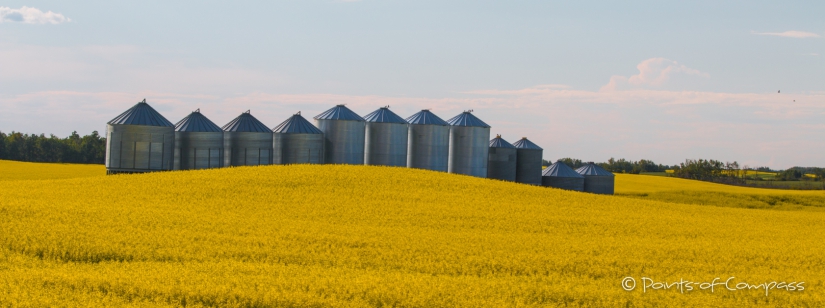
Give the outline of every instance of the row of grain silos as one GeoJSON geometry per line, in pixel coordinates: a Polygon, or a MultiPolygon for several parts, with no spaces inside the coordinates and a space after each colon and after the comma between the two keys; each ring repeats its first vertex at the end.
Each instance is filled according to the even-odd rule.
{"type": "Polygon", "coordinates": [[[445,121],[428,110],[423,110],[405,119],[390,111],[388,106],[380,108],[362,118],[342,104],[338,105],[315,117],[319,127],[325,134],[327,163],[336,164],[359,164],[389,166],[401,166],[482,177],[487,177],[488,143],[491,127],[476,117],[469,111],[463,112],[457,116],[445,121]]]}
{"type": "MultiPolygon", "coordinates": [[[[143,100],[108,123],[106,165],[108,173],[201,169],[234,166],[307,163],[320,164],[358,164],[409,167],[476,176],[530,184],[589,191],[574,185],[552,185],[555,174],[541,169],[543,149],[524,137],[512,144],[498,136],[490,141],[490,126],[467,111],[445,121],[428,110],[423,110],[405,119],[384,107],[362,117],[343,105],[336,106],[314,117],[316,125],[310,123],[298,113],[292,116],[271,130],[247,111],[220,128],[197,110],[173,125],[143,100]]],[[[612,180],[585,186],[612,192],[612,180]]],[[[597,171],[589,171],[592,177],[606,177],[597,171]]]]}
{"type": "Polygon", "coordinates": [[[384,106],[363,118],[342,105],[336,106],[316,116],[316,127],[309,123],[299,114],[294,115],[271,130],[248,111],[243,113],[222,127],[216,125],[197,110],[173,125],[143,100],[107,124],[107,150],[106,165],[108,174],[168,170],[181,170],[256,165],[301,163],[358,164],[411,167],[483,177],[487,177],[487,142],[490,127],[469,112],[465,112],[446,122],[428,110],[423,110],[404,120],[384,106]]]}
{"type": "Polygon", "coordinates": [[[541,185],[541,169],[542,165],[543,149],[524,137],[515,143],[511,144],[505,140],[498,134],[496,137],[489,142],[488,178],[510,181],[534,185],[541,185]]]}
{"type": "Polygon", "coordinates": [[[548,187],[552,187],[570,190],[587,192],[599,194],[614,194],[615,175],[592,162],[589,162],[578,169],[574,170],[561,161],[557,161],[543,170],[542,169],[541,185],[548,187]]]}
{"type": "Polygon", "coordinates": [[[300,163],[323,163],[323,133],[299,115],[295,115],[271,130],[258,120],[248,111],[243,113],[222,127],[218,126],[197,110],[173,125],[143,100],[111,121],[107,123],[107,147],[105,165],[109,174],[170,170],[183,170],[258,165],[300,163]]]}

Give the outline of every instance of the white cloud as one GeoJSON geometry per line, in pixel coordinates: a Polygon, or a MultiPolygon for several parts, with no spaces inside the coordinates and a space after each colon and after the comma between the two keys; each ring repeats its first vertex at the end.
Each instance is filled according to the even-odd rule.
{"type": "Polygon", "coordinates": [[[13,9],[9,7],[0,7],[0,23],[5,22],[18,22],[32,24],[57,24],[71,21],[71,19],[64,16],[64,15],[50,11],[44,12],[36,8],[28,7],[24,6],[19,9],[13,9]]]}
{"type": "Polygon", "coordinates": [[[671,75],[680,74],[698,76],[707,78],[709,75],[681,64],[675,61],[663,58],[651,58],[641,62],[636,66],[640,73],[629,77],[615,75],[611,77],[609,83],[602,87],[601,90],[606,91],[618,90],[629,87],[634,88],[652,87],[661,86],[670,79],[671,75]]]}
{"type": "Polygon", "coordinates": [[[818,38],[822,37],[819,34],[810,32],[800,31],[796,31],[774,32],[757,32],[753,31],[750,33],[757,35],[776,36],[792,38],[818,38]]]}

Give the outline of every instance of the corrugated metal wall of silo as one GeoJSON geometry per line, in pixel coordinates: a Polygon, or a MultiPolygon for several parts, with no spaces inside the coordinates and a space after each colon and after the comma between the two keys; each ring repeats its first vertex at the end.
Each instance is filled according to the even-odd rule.
{"type": "Polygon", "coordinates": [[[558,188],[576,191],[584,191],[585,178],[564,163],[559,161],[546,168],[542,171],[542,186],[558,188]]]}
{"type": "Polygon", "coordinates": [[[173,169],[175,138],[174,125],[147,104],[145,99],[107,123],[107,140],[105,165],[107,169],[107,174],[169,170],[173,169]]]}
{"type": "Polygon", "coordinates": [[[487,172],[487,178],[509,181],[515,181],[516,177],[517,158],[515,147],[503,139],[499,136],[489,141],[489,148],[487,172]]]}
{"type": "Polygon", "coordinates": [[[450,125],[450,136],[448,164],[448,172],[452,173],[469,175],[483,178],[487,176],[487,165],[490,135],[490,126],[485,123],[473,115],[468,110],[447,121],[450,125]]]}
{"type": "Polygon", "coordinates": [[[273,129],[273,164],[324,164],[324,136],[323,132],[314,126],[301,116],[299,112],[274,128],[273,129]]]}
{"type": "Polygon", "coordinates": [[[599,194],[606,194],[610,195],[614,194],[615,178],[613,174],[592,162],[590,162],[575,171],[585,177],[584,191],[599,194]]]}
{"type": "Polygon", "coordinates": [[[216,168],[223,167],[224,161],[223,157],[224,153],[224,133],[222,129],[206,117],[200,113],[199,109],[175,124],[175,137],[174,170],[181,170],[216,168]]]}
{"type": "Polygon", "coordinates": [[[450,125],[446,122],[428,110],[423,110],[405,119],[409,123],[407,157],[407,167],[446,172],[448,171],[449,141],[450,125]]]}
{"type": "Polygon", "coordinates": [[[272,156],[273,134],[269,128],[258,120],[248,111],[243,113],[222,127],[224,131],[224,165],[228,167],[231,166],[244,166],[267,165],[272,164],[272,156]]]}
{"type": "Polygon", "coordinates": [[[383,107],[363,117],[366,121],[365,132],[365,145],[364,164],[369,165],[394,166],[406,166],[407,162],[408,130],[409,124],[402,118],[389,110],[389,107],[383,107]]]}
{"type": "Polygon", "coordinates": [[[529,140],[525,137],[513,143],[517,153],[516,182],[534,185],[542,185],[542,169],[543,149],[529,140]]]}
{"type": "Polygon", "coordinates": [[[314,117],[318,128],[324,132],[325,143],[324,147],[325,157],[324,162],[327,164],[351,164],[360,165],[364,164],[365,136],[365,123],[364,119],[343,105],[338,105],[314,117]]]}

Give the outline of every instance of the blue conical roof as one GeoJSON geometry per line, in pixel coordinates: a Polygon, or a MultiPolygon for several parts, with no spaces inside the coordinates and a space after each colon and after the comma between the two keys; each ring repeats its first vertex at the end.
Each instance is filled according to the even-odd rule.
{"type": "Polygon", "coordinates": [[[576,168],[576,172],[582,175],[589,176],[614,176],[612,173],[593,163],[594,162],[590,162],[585,165],[577,169],[576,168]]]}
{"type": "Polygon", "coordinates": [[[115,125],[139,125],[152,126],[173,127],[174,125],[154,109],[146,103],[145,98],[143,101],[138,103],[112,120],[108,122],[108,124],[115,125]]]}
{"type": "Polygon", "coordinates": [[[563,177],[582,178],[583,176],[575,171],[571,168],[562,162],[559,161],[549,166],[542,171],[542,176],[559,177],[563,177]]]}
{"type": "Polygon", "coordinates": [[[199,109],[192,113],[175,124],[175,131],[184,132],[222,132],[222,129],[213,122],[206,117],[200,113],[199,109]]]}
{"type": "Polygon", "coordinates": [[[363,117],[367,122],[382,123],[394,123],[407,124],[407,121],[391,111],[390,111],[388,107],[383,107],[363,117]]]}
{"type": "Polygon", "coordinates": [[[515,148],[515,147],[506,141],[499,135],[498,136],[490,141],[489,146],[489,147],[494,148],[515,148]]]}
{"type": "Polygon", "coordinates": [[[361,121],[365,121],[363,118],[349,109],[344,105],[338,105],[314,117],[315,119],[322,120],[342,120],[361,121]]]}
{"type": "Polygon", "coordinates": [[[485,127],[489,128],[490,126],[478,118],[473,115],[468,111],[462,113],[446,121],[451,125],[456,126],[481,127],[485,127]]]}
{"type": "Polygon", "coordinates": [[[272,132],[269,128],[258,120],[248,111],[243,113],[222,127],[223,130],[229,132],[272,132]]]}
{"type": "Polygon", "coordinates": [[[543,150],[543,149],[534,143],[529,140],[525,137],[523,137],[523,138],[513,143],[513,146],[520,149],[528,149],[543,150]]]}
{"type": "Polygon", "coordinates": [[[283,133],[306,134],[323,134],[323,132],[314,126],[298,113],[297,113],[286,120],[271,130],[275,133],[283,133]]]}
{"type": "Polygon", "coordinates": [[[426,125],[438,125],[449,126],[450,124],[440,118],[433,113],[429,110],[423,110],[407,118],[406,121],[411,124],[426,125]]]}

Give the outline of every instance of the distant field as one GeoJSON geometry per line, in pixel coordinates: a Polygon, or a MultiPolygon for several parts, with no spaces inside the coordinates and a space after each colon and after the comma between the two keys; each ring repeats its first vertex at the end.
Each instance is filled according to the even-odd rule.
{"type": "MultiPolygon", "coordinates": [[[[774,211],[674,203],[657,193],[727,194],[742,199],[777,196],[775,191],[734,187],[662,177],[617,175],[617,192],[635,197],[604,196],[419,170],[357,166],[307,166],[293,165],[75,178],[42,180],[6,181],[0,189],[0,306],[76,306],[305,307],[485,307],[591,306],[628,307],[652,306],[723,307],[776,306],[825,307],[825,240],[825,213],[813,211],[774,211]],[[673,282],[682,279],[703,282],[735,276],[736,282],[805,281],[805,291],[752,290],[679,293],[678,289],[624,291],[620,280],[628,276],[673,282]]],[[[781,195],[823,199],[822,193],[791,191],[781,195]]],[[[40,171],[64,165],[46,165],[40,171]]]]}
{"type": "MultiPolygon", "coordinates": [[[[780,181],[774,180],[776,176],[777,172],[768,172],[748,170],[747,175],[751,176],[756,175],[762,179],[762,181],[754,180],[746,180],[746,183],[751,186],[761,188],[784,189],[823,190],[825,190],[825,182],[805,181],[780,181]]],[[[641,173],[642,175],[665,176],[669,176],[673,174],[673,170],[668,170],[665,172],[649,172],[641,173]]],[[[813,178],[816,176],[812,174],[805,174],[805,177],[809,178],[813,178]]]]}
{"type": "Polygon", "coordinates": [[[85,177],[102,176],[106,174],[106,170],[104,165],[90,164],[70,164],[48,163],[37,163],[0,160],[0,181],[19,180],[35,180],[58,179],[76,178],[85,177]]]}
{"type": "Polygon", "coordinates": [[[667,177],[657,177],[640,175],[616,174],[616,195],[642,199],[680,203],[732,207],[789,210],[799,210],[820,211],[825,210],[825,191],[820,190],[810,191],[754,188],[719,184],[701,181],[667,177]]]}

